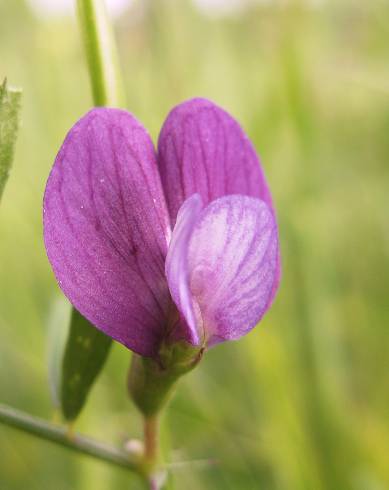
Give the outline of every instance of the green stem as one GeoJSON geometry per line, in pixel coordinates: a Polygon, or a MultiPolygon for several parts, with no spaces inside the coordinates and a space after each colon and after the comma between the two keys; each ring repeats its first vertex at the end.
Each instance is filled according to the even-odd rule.
{"type": "MultiPolygon", "coordinates": [[[[55,424],[0,403],[0,424],[8,426],[42,439],[56,444],[73,451],[130,471],[136,473],[144,478],[144,463],[141,459],[134,461],[128,453],[117,448],[85,436],[69,431],[69,427],[55,424]]],[[[170,471],[176,471],[186,467],[197,468],[205,468],[215,465],[216,461],[204,459],[206,460],[198,460],[175,462],[161,467],[170,471]]],[[[157,427],[152,428],[154,421],[148,429],[150,436],[145,437],[145,445],[150,444],[153,439],[152,435],[157,427]]]]}
{"type": "Polygon", "coordinates": [[[163,483],[165,479],[163,476],[161,480],[160,454],[160,414],[158,413],[151,416],[144,416],[144,466],[150,490],[161,490],[165,487],[163,483]]]}
{"type": "Polygon", "coordinates": [[[122,84],[119,69],[118,57],[112,29],[103,0],[77,0],[80,26],[84,43],[93,95],[94,105],[99,106],[104,106],[119,107],[123,105],[122,84]]]}
{"type": "Polygon", "coordinates": [[[203,348],[196,348],[183,342],[178,342],[173,344],[162,344],[158,353],[158,359],[146,358],[133,353],[132,357],[128,380],[129,395],[139,410],[143,418],[144,428],[144,442],[143,469],[152,490],[158,490],[162,488],[161,478],[163,465],[161,466],[159,433],[160,417],[175,388],[177,382],[180,377],[193,369],[201,359],[203,348]]]}
{"type": "Polygon", "coordinates": [[[151,466],[155,466],[158,461],[159,455],[159,415],[158,414],[151,416],[144,418],[144,457],[146,462],[151,466]]]}
{"type": "Polygon", "coordinates": [[[74,434],[70,435],[67,427],[56,425],[39,418],[30,415],[0,403],[0,423],[10,426],[40,438],[57,444],[74,451],[94,458],[116,466],[124,468],[140,475],[142,474],[140,466],[137,462],[131,461],[130,456],[125,452],[119,449],[78,434],[74,434]]]}

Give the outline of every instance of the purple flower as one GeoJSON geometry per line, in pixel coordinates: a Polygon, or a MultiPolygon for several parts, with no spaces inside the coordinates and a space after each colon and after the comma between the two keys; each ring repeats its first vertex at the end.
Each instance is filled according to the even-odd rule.
{"type": "Polygon", "coordinates": [[[126,111],[106,108],[93,109],[78,121],[69,132],[58,154],[48,180],[44,200],[44,237],[48,256],[60,286],[73,305],[95,326],[140,355],[155,357],[162,342],[184,340],[193,345],[204,346],[241,337],[254,327],[269,307],[278,288],[280,268],[277,226],[269,190],[254,148],[236,121],[219,107],[204,99],[193,99],[178,106],[168,115],[161,132],[156,153],[148,133],[136,119],[126,111]]]}

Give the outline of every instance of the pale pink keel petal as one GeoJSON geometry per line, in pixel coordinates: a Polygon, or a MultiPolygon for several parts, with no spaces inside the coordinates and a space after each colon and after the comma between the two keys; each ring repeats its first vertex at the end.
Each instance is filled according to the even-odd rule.
{"type": "Polygon", "coordinates": [[[166,275],[172,297],[178,309],[186,322],[182,320],[180,330],[183,330],[183,335],[187,341],[195,345],[200,344],[202,332],[198,331],[198,325],[195,314],[193,300],[188,284],[188,254],[189,244],[193,230],[196,225],[203,207],[201,198],[198,194],[194,194],[193,196],[186,200],[179,210],[176,223],[170,244],[165,264],[166,275]]]}
{"type": "Polygon", "coordinates": [[[58,155],[48,181],[44,199],[44,237],[48,256],[60,286],[73,305],[99,329],[136,352],[148,356],[154,355],[163,336],[169,301],[169,294],[164,274],[164,263],[170,231],[169,220],[152,143],[144,128],[128,113],[120,109],[93,109],[70,130],[58,155]]]}
{"type": "Polygon", "coordinates": [[[260,198],[272,208],[270,193],[260,163],[253,146],[238,123],[227,112],[208,100],[197,98],[180,104],[170,112],[162,128],[158,144],[158,162],[172,224],[174,225],[178,211],[183,202],[194,193],[199,193],[205,206],[216,198],[231,194],[239,194],[260,198]]]}
{"type": "MultiPolygon", "coordinates": [[[[204,332],[208,345],[224,340],[238,339],[255,326],[269,307],[276,291],[278,246],[277,229],[273,213],[264,201],[246,196],[232,195],[215,200],[199,214],[197,218],[185,218],[188,229],[192,229],[190,239],[180,239],[184,234],[179,231],[183,226],[180,213],[177,223],[179,228],[173,230],[173,240],[175,251],[179,250],[181,265],[181,273],[168,275],[169,286],[177,306],[186,317],[188,324],[192,322],[191,314],[195,316],[198,332],[204,332]],[[182,258],[186,253],[187,261],[182,258]]],[[[184,216],[189,208],[189,199],[183,206],[184,216]]],[[[173,252],[170,261],[175,261],[178,254],[173,252]]],[[[173,271],[174,265],[170,262],[169,268],[173,271]]]]}
{"type": "Polygon", "coordinates": [[[244,196],[227,196],[211,203],[204,211],[190,241],[188,257],[189,261],[190,287],[192,293],[199,305],[207,335],[212,341],[214,337],[227,340],[239,338],[255,326],[269,307],[274,294],[273,289],[277,273],[277,264],[278,244],[277,229],[273,214],[264,201],[244,196]]]}

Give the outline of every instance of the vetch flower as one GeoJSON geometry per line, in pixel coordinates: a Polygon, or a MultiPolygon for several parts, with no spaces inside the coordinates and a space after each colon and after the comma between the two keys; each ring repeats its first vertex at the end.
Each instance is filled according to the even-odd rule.
{"type": "Polygon", "coordinates": [[[156,357],[162,344],[182,340],[194,346],[208,346],[226,340],[238,339],[254,327],[269,307],[278,287],[280,268],[277,224],[269,190],[254,148],[236,121],[222,109],[205,99],[193,99],[178,106],[169,114],[161,131],[156,152],[148,133],[133,116],[124,110],[96,107],[79,120],[69,132],[57,156],[48,180],[44,200],[44,236],[47,253],[60,287],[77,310],[99,329],[142,356],[156,357]]]}

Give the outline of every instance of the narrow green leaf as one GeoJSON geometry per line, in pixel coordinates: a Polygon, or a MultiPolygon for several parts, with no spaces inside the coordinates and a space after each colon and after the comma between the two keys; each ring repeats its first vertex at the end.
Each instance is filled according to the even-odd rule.
{"type": "Polygon", "coordinates": [[[91,388],[102,368],[107,358],[112,341],[112,339],[104,334],[96,328],[81,315],[77,310],[73,309],[71,319],[70,330],[64,355],[63,362],[61,389],[61,410],[66,420],[71,421],[75,420],[84,406],[91,388]]]}
{"type": "Polygon", "coordinates": [[[18,117],[20,108],[21,94],[21,90],[9,89],[7,86],[6,78],[0,88],[0,201],[8,177],[12,161],[15,143],[18,127],[18,117]]]}

